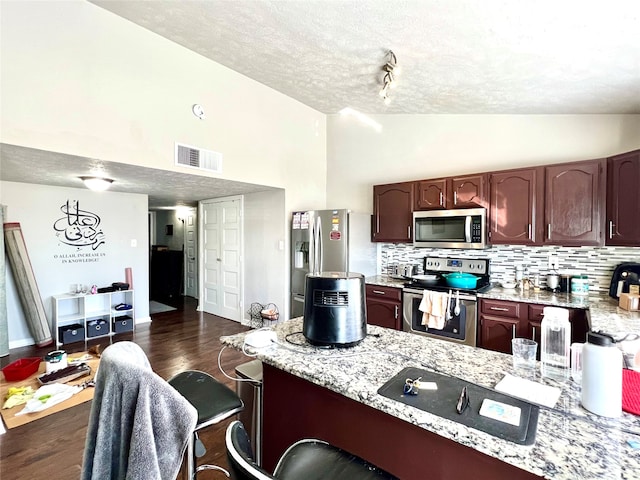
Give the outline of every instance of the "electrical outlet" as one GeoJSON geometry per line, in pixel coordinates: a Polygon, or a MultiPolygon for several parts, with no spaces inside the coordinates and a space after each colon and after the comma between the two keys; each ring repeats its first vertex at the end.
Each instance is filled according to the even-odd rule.
{"type": "Polygon", "coordinates": [[[548,265],[549,269],[556,270],[559,268],[559,262],[558,257],[554,255],[550,255],[548,258],[548,265]]]}

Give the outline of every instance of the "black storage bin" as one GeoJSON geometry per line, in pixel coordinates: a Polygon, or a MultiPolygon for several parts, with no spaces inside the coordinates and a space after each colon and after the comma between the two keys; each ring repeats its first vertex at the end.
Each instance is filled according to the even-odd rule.
{"type": "Polygon", "coordinates": [[[72,343],[85,340],[85,329],[83,325],[79,324],[68,325],[59,327],[59,341],[64,344],[72,343]]]}
{"type": "Polygon", "coordinates": [[[87,337],[89,338],[109,334],[109,325],[107,321],[103,319],[95,319],[87,322],[87,337]]]}
{"type": "Polygon", "coordinates": [[[133,331],[134,326],[134,322],[132,317],[128,316],[122,316],[116,317],[113,321],[113,330],[116,334],[118,333],[129,332],[133,331]]]}

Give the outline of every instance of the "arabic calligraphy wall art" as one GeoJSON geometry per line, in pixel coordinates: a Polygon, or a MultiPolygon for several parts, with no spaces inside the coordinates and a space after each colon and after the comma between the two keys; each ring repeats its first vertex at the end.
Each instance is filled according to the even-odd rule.
{"type": "Polygon", "coordinates": [[[53,257],[59,259],[64,263],[73,263],[94,262],[106,254],[97,251],[106,244],[106,236],[101,226],[101,218],[95,213],[81,208],[79,200],[68,200],[59,208],[63,215],[54,222],[53,227],[56,236],[60,244],[71,248],[73,253],[56,255],[53,257]]]}

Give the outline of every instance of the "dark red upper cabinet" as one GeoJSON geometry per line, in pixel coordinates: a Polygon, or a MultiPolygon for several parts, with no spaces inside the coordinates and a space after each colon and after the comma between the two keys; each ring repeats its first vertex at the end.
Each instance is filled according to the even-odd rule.
{"type": "Polygon", "coordinates": [[[376,242],[407,243],[412,241],[412,231],[414,196],[414,182],[380,185],[374,185],[373,191],[372,241],[376,242]]]}
{"type": "Polygon", "coordinates": [[[447,208],[448,188],[448,182],[446,178],[441,179],[425,180],[416,182],[416,199],[415,210],[424,210],[443,209],[447,208]]]}
{"type": "Polygon", "coordinates": [[[607,214],[605,236],[605,245],[620,246],[640,246],[640,150],[630,152],[612,157],[607,160],[607,214]]]}
{"type": "Polygon", "coordinates": [[[542,204],[543,186],[543,168],[529,168],[498,172],[490,174],[489,227],[490,243],[495,244],[508,244],[529,245],[536,244],[541,234],[541,227],[536,215],[540,210],[542,204]]]}
{"type": "Polygon", "coordinates": [[[586,246],[598,246],[604,244],[604,217],[605,173],[606,159],[594,160],[549,166],[545,167],[544,244],[586,246]]]}
{"type": "Polygon", "coordinates": [[[458,177],[452,177],[450,181],[451,185],[451,203],[450,208],[463,208],[486,207],[487,203],[486,186],[486,174],[473,175],[458,177]]]}
{"type": "Polygon", "coordinates": [[[436,179],[424,180],[416,182],[416,197],[415,210],[451,209],[461,208],[486,207],[486,174],[476,174],[474,175],[436,179]]]}

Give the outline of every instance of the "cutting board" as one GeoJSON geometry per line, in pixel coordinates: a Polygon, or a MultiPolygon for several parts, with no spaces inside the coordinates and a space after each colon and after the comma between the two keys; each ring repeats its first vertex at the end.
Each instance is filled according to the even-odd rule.
{"type": "Polygon", "coordinates": [[[407,367],[390,379],[378,390],[379,394],[386,397],[430,413],[484,432],[502,439],[523,445],[532,445],[535,441],[539,412],[539,407],[525,401],[465,381],[461,379],[440,374],[412,367],[407,367]],[[489,399],[509,405],[520,408],[521,412],[520,422],[518,426],[512,425],[480,415],[479,411],[484,399],[489,399]],[[402,392],[407,378],[414,379],[421,377],[420,382],[436,382],[438,390],[420,390],[419,395],[407,395],[402,392]],[[456,405],[462,390],[466,385],[470,405],[461,415],[456,412],[456,405]]]}
{"type": "MultiPolygon", "coordinates": [[[[24,408],[24,405],[19,405],[9,409],[1,409],[0,413],[4,422],[6,427],[10,429],[47,416],[91,400],[93,398],[94,388],[86,388],[68,399],[60,403],[42,411],[19,416],[15,415],[24,408]]],[[[3,377],[0,383],[0,406],[4,403],[9,387],[31,386],[35,392],[41,386],[37,379],[38,376],[46,372],[46,365],[44,361],[40,363],[38,372],[24,380],[15,382],[7,382],[3,377]]],[[[94,357],[86,362],[91,368],[91,374],[68,382],[69,385],[76,385],[92,379],[97,371],[99,363],[99,358],[94,357]]],[[[81,357],[85,352],[75,353],[71,357],[81,357]]]]}

